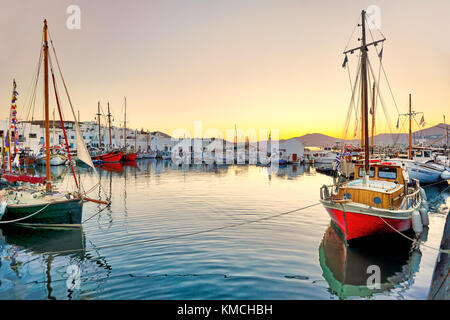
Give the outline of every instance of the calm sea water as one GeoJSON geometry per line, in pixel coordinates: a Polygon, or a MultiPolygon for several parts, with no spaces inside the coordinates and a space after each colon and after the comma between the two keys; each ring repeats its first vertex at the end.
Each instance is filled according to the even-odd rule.
{"type": "MultiPolygon", "coordinates": [[[[374,244],[363,248],[346,248],[332,226],[324,208],[320,205],[283,215],[278,214],[318,203],[320,185],[331,183],[332,178],[315,172],[314,168],[292,165],[281,168],[274,174],[269,174],[267,168],[255,166],[174,166],[169,161],[141,160],[126,166],[112,166],[99,168],[102,188],[93,190],[90,197],[111,198],[112,206],[93,217],[101,206],[87,202],[83,209],[83,219],[91,218],[78,230],[42,230],[4,227],[0,229],[0,299],[361,299],[426,299],[437,254],[435,250],[422,246],[419,251],[410,251],[410,243],[399,238],[374,244]],[[370,290],[366,287],[369,265],[379,265],[381,272],[381,288],[370,290]]],[[[428,196],[435,199],[433,205],[441,210],[430,215],[430,225],[426,245],[439,248],[445,219],[445,203],[449,194],[440,192],[447,186],[435,186],[427,190],[428,196]]],[[[86,188],[95,184],[95,175],[87,168],[79,174],[86,188]]],[[[65,175],[64,168],[54,168],[54,176],[65,175]]]]}

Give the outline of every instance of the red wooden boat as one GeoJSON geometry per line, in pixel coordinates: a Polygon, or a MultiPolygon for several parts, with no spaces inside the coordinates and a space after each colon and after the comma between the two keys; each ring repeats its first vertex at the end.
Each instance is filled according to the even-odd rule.
{"type": "MultiPolygon", "coordinates": [[[[355,165],[354,180],[343,182],[337,181],[331,186],[324,185],[320,190],[321,202],[334,222],[344,234],[347,241],[360,238],[387,233],[402,232],[411,228],[414,220],[415,231],[418,235],[421,231],[422,221],[426,221],[425,214],[420,210],[423,202],[420,185],[417,180],[412,180],[411,184],[406,170],[392,162],[384,162],[370,161],[368,121],[369,116],[368,95],[368,54],[368,47],[384,41],[384,39],[367,44],[365,27],[366,19],[366,12],[362,10],[361,21],[362,36],[361,41],[361,46],[344,52],[346,55],[354,51],[360,50],[360,73],[359,77],[362,96],[361,101],[362,127],[361,132],[361,144],[364,150],[364,163],[355,165]]],[[[336,160],[336,168],[340,167],[340,159],[339,154],[336,160]]],[[[343,67],[345,66],[348,59],[346,56],[343,67]]],[[[376,79],[373,78],[375,91],[376,79]]],[[[354,88],[358,88],[356,81],[354,88]]]]}
{"type": "Polygon", "coordinates": [[[123,153],[122,156],[122,161],[135,161],[137,156],[137,153],[123,153]]]}
{"type": "Polygon", "coordinates": [[[92,160],[95,160],[102,161],[108,163],[113,163],[120,162],[122,158],[122,153],[119,151],[115,152],[111,152],[104,154],[91,157],[94,159],[92,160]]]}
{"type": "Polygon", "coordinates": [[[321,187],[321,201],[333,221],[341,230],[345,236],[346,240],[351,240],[379,234],[401,232],[411,229],[412,225],[412,218],[414,211],[419,211],[422,201],[419,182],[415,181],[412,185],[408,185],[404,170],[399,166],[381,162],[374,164],[370,167],[370,179],[366,179],[364,165],[356,165],[356,179],[329,187],[325,186],[321,187]]]}

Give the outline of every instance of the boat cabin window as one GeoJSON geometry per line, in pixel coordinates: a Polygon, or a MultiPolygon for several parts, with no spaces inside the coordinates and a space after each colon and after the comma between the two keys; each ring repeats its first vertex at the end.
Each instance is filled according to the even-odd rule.
{"type": "Polygon", "coordinates": [[[424,157],[429,157],[427,158],[431,157],[431,151],[427,150],[428,151],[424,151],[424,157]]]}
{"type": "MultiPolygon", "coordinates": [[[[369,170],[369,177],[374,177],[375,175],[375,171],[374,167],[370,167],[369,170]]],[[[359,177],[363,177],[364,175],[364,167],[359,167],[359,169],[358,173],[359,177]]]]}
{"type": "Polygon", "coordinates": [[[384,167],[379,167],[378,170],[378,176],[379,178],[390,179],[396,179],[397,177],[397,170],[396,168],[384,167]]]}

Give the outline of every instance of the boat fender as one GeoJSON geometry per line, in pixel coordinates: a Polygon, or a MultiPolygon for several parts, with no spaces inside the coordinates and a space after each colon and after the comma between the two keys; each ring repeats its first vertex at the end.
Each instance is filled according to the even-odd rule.
{"type": "Polygon", "coordinates": [[[5,212],[6,211],[7,203],[5,200],[2,200],[0,204],[0,220],[1,218],[5,212]]]}
{"type": "Polygon", "coordinates": [[[324,184],[322,187],[324,190],[324,197],[325,199],[329,199],[330,196],[329,191],[327,185],[324,184]]]}
{"type": "Polygon", "coordinates": [[[429,226],[429,222],[428,211],[424,208],[423,207],[419,209],[419,210],[421,217],[422,225],[425,227],[429,226]]]}
{"type": "Polygon", "coordinates": [[[409,269],[411,273],[413,273],[418,272],[422,255],[421,251],[417,249],[413,249],[409,260],[409,269]]]}
{"type": "Polygon", "coordinates": [[[422,188],[420,188],[420,193],[422,197],[423,200],[426,201],[427,201],[427,198],[425,190],[422,188]]]}
{"type": "Polygon", "coordinates": [[[444,180],[449,180],[450,178],[450,172],[446,170],[441,173],[441,178],[444,180]]]}
{"type": "Polygon", "coordinates": [[[414,232],[418,235],[422,234],[423,230],[423,227],[420,213],[416,210],[415,209],[412,213],[412,224],[414,232]]]}

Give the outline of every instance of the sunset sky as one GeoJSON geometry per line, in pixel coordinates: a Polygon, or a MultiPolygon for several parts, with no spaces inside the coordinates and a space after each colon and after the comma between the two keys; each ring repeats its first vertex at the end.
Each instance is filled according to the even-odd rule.
{"type": "MultiPolygon", "coordinates": [[[[123,96],[127,97],[129,127],[163,131],[170,134],[177,128],[193,129],[193,121],[202,120],[203,128],[232,129],[236,125],[241,129],[278,128],[282,139],[316,132],[341,137],[351,93],[347,72],[341,67],[344,57],[342,53],[363,9],[375,4],[381,8],[381,31],[388,38],[384,46],[383,61],[400,112],[407,112],[409,92],[413,97],[413,108],[424,113],[428,127],[443,121],[443,113],[450,120],[450,0],[370,1],[234,0],[82,0],[66,0],[12,1],[0,0],[0,40],[2,47],[0,58],[0,99],[5,107],[0,110],[0,119],[8,118],[12,78],[17,80],[19,94],[19,118],[24,117],[22,111],[38,61],[43,19],[47,20],[74,106],[81,114],[81,121],[94,120],[99,99],[105,111],[108,100],[117,126],[122,118],[123,96]],[[81,30],[69,30],[66,26],[67,6],[77,4],[81,10],[81,30]]],[[[393,128],[397,120],[397,112],[385,85],[383,95],[391,115],[393,128]]],[[[34,116],[42,119],[42,97],[34,116]]],[[[352,71],[356,68],[356,54],[350,60],[352,71]]],[[[349,46],[358,46],[356,34],[349,46]]],[[[387,129],[380,121],[379,132],[387,129]]]]}

